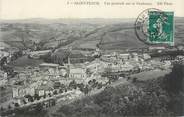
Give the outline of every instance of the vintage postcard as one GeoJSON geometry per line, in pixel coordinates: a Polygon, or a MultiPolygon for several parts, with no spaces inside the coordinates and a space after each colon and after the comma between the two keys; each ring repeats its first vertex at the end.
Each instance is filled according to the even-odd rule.
{"type": "Polygon", "coordinates": [[[184,6],[184,0],[0,0],[0,117],[108,117],[141,116],[184,116],[184,6]]]}

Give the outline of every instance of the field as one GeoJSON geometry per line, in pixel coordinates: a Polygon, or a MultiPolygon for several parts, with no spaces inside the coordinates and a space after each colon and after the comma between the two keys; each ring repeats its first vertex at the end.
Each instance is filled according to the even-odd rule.
{"type": "Polygon", "coordinates": [[[39,66],[39,64],[43,63],[43,61],[41,60],[31,59],[26,56],[23,56],[21,57],[16,60],[11,62],[10,65],[14,67],[21,67],[22,68],[30,66],[34,67],[39,66]]]}
{"type": "Polygon", "coordinates": [[[165,75],[170,73],[172,71],[170,69],[164,70],[156,70],[158,69],[150,71],[140,72],[141,73],[131,75],[132,78],[137,78],[137,80],[142,81],[144,81],[154,79],[165,76],[165,75]]]}

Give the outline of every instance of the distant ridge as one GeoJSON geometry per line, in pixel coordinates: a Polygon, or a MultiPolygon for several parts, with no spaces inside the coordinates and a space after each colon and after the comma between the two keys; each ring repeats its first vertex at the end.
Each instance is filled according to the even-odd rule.
{"type": "MultiPolygon", "coordinates": [[[[0,22],[1,23],[31,23],[46,24],[60,23],[71,24],[82,23],[97,24],[108,24],[106,23],[111,24],[118,23],[129,22],[133,22],[137,19],[135,18],[109,18],[111,19],[103,18],[62,18],[54,19],[38,18],[33,18],[31,19],[21,19],[9,20],[5,20],[1,19],[0,22]]],[[[175,20],[178,20],[184,22],[184,17],[175,17],[175,20]]]]}
{"type": "MultiPolygon", "coordinates": [[[[5,41],[7,45],[19,48],[33,48],[34,42],[39,44],[44,48],[57,47],[61,47],[70,46],[78,48],[96,48],[96,45],[100,42],[102,48],[107,49],[122,49],[135,47],[134,48],[144,47],[146,45],[139,41],[134,33],[135,33],[134,29],[134,25],[135,19],[118,19],[120,18],[112,19],[105,19],[101,18],[91,19],[92,18],[84,19],[61,19],[63,18],[57,19],[53,19],[35,18],[33,19],[11,20],[1,20],[1,29],[0,33],[1,37],[0,40],[5,41]],[[57,44],[59,40],[63,40],[61,44],[57,44]],[[10,43],[15,41],[17,43],[10,43]],[[19,42],[23,39],[24,41],[19,42]]],[[[175,45],[179,44],[184,43],[183,39],[184,35],[183,31],[184,23],[184,17],[175,17],[175,45]]]]}
{"type": "Polygon", "coordinates": [[[132,22],[136,20],[133,18],[124,19],[122,18],[123,19],[119,18],[110,19],[100,18],[80,18],[82,19],[76,18],[77,19],[73,18],[66,18],[52,19],[38,18],[34,18],[32,19],[22,19],[18,20],[20,19],[12,20],[0,20],[0,23],[34,23],[45,24],[60,23],[72,24],[81,23],[85,23],[96,24],[101,23],[99,24],[103,23],[101,24],[105,23],[103,24],[109,23],[113,23],[111,24],[115,23],[128,22],[132,22]]]}

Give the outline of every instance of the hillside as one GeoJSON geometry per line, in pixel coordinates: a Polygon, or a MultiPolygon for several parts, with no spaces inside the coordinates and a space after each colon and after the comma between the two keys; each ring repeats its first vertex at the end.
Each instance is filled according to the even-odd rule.
{"type": "MultiPolygon", "coordinates": [[[[8,21],[1,21],[0,25],[1,29],[0,35],[1,35],[0,41],[2,41],[8,45],[22,49],[29,48],[33,49],[35,46],[39,49],[51,48],[56,47],[72,46],[74,48],[96,48],[96,45],[101,42],[100,47],[103,49],[110,49],[108,50],[117,49],[134,48],[138,47],[142,47],[147,46],[138,40],[135,35],[134,28],[134,19],[127,20],[123,19],[80,19],[82,20],[76,19],[61,19],[55,20],[35,19],[32,20],[8,21]]],[[[179,44],[184,43],[183,36],[184,38],[184,18],[176,18],[175,25],[175,45],[179,44]]]]}
{"type": "Polygon", "coordinates": [[[103,91],[99,94],[87,97],[83,99],[79,100],[67,105],[62,106],[53,117],[86,117],[86,115],[89,117],[111,117],[134,116],[179,116],[183,115],[184,110],[183,109],[184,105],[182,104],[184,97],[183,98],[184,91],[183,87],[184,69],[184,65],[175,65],[171,73],[161,77],[154,79],[150,79],[143,81],[137,81],[124,84],[120,84],[114,87],[112,86],[108,87],[103,91]]]}

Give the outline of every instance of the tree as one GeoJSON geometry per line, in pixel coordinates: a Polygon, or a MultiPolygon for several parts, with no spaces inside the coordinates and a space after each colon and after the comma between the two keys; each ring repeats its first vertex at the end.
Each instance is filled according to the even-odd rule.
{"type": "Polygon", "coordinates": [[[70,53],[69,51],[60,49],[52,55],[51,56],[51,62],[56,63],[62,65],[63,65],[64,61],[65,60],[69,60],[67,59],[70,53]]]}
{"type": "Polygon", "coordinates": [[[92,81],[90,79],[88,82],[88,85],[91,85],[92,81]]]}
{"type": "Polygon", "coordinates": [[[17,103],[13,104],[16,106],[14,107],[18,107],[21,106],[17,103]]]}
{"type": "Polygon", "coordinates": [[[78,84],[77,85],[77,86],[82,93],[84,90],[84,84],[82,83],[78,84]]]}
{"type": "Polygon", "coordinates": [[[64,84],[61,84],[60,87],[60,89],[64,90],[66,87],[64,84]]]}
{"type": "Polygon", "coordinates": [[[101,89],[103,85],[101,84],[103,83],[98,83],[97,88],[97,89],[101,89]]]}
{"type": "Polygon", "coordinates": [[[53,96],[50,94],[52,93],[47,94],[49,95],[49,97],[53,96]]]}
{"type": "Polygon", "coordinates": [[[69,84],[69,88],[72,89],[76,89],[77,88],[77,84],[75,80],[71,81],[69,84]]]}
{"type": "Polygon", "coordinates": [[[97,87],[98,83],[95,78],[94,80],[93,78],[91,86],[93,88],[97,87]]]}
{"type": "Polygon", "coordinates": [[[63,89],[59,89],[59,93],[63,93],[63,89]]]}
{"type": "Polygon", "coordinates": [[[9,66],[3,66],[3,70],[6,72],[7,72],[8,75],[13,75],[14,73],[13,67],[9,66]]]}
{"type": "Polygon", "coordinates": [[[52,93],[55,95],[57,95],[58,94],[56,90],[52,93]]]}
{"type": "Polygon", "coordinates": [[[43,98],[46,98],[46,94],[44,94],[43,98]]]}
{"type": "Polygon", "coordinates": [[[26,99],[23,99],[23,103],[26,104],[28,103],[24,100],[26,99]]]}
{"type": "Polygon", "coordinates": [[[3,111],[4,111],[4,108],[2,106],[0,110],[3,111]]]}
{"type": "Polygon", "coordinates": [[[40,98],[38,94],[35,94],[34,97],[34,99],[39,100],[40,98]]]}
{"type": "Polygon", "coordinates": [[[49,52],[49,53],[40,57],[42,59],[46,62],[50,63],[51,61],[52,63],[51,58],[51,52],[49,52]]]}
{"type": "Polygon", "coordinates": [[[11,109],[12,108],[11,105],[8,105],[8,109],[11,109]]]}
{"type": "Polygon", "coordinates": [[[43,110],[43,107],[41,103],[38,103],[35,108],[35,110],[39,112],[43,110]]]}
{"type": "Polygon", "coordinates": [[[86,85],[83,92],[84,92],[85,95],[87,95],[91,89],[90,89],[89,85],[86,85]]]}
{"type": "Polygon", "coordinates": [[[86,73],[89,77],[92,73],[88,67],[86,70],[86,73]]]}
{"type": "Polygon", "coordinates": [[[26,98],[28,98],[29,103],[30,102],[33,102],[34,100],[32,96],[28,94],[28,95],[23,96],[26,98]]]}
{"type": "Polygon", "coordinates": [[[7,57],[3,57],[0,61],[0,66],[6,65],[4,64],[7,63],[7,57]]]}
{"type": "Polygon", "coordinates": [[[181,91],[184,91],[183,85],[184,81],[183,83],[184,79],[184,65],[179,64],[175,64],[173,67],[172,72],[166,76],[166,80],[165,81],[166,85],[166,89],[170,92],[174,92],[177,93],[181,91]]]}

